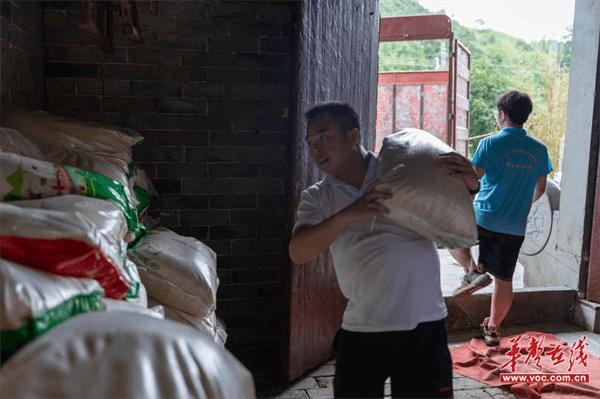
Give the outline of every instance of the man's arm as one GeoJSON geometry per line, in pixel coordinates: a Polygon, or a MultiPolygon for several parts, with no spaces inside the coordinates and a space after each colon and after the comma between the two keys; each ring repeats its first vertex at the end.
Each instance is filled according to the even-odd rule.
{"type": "Polygon", "coordinates": [[[294,263],[299,264],[305,263],[317,257],[328,249],[330,245],[347,226],[342,214],[338,213],[316,225],[304,225],[296,228],[289,245],[289,254],[294,263]]]}
{"type": "Polygon", "coordinates": [[[301,264],[314,259],[326,251],[333,242],[350,224],[360,222],[371,217],[378,216],[382,216],[390,211],[387,208],[379,203],[380,200],[390,198],[392,194],[375,190],[375,187],[381,182],[375,182],[369,186],[365,194],[350,205],[331,217],[320,223],[315,225],[305,225],[297,227],[293,234],[292,238],[289,245],[289,254],[294,263],[301,264]]]}
{"type": "Polygon", "coordinates": [[[533,203],[537,201],[545,192],[546,188],[547,176],[543,175],[545,176],[542,176],[538,177],[535,189],[535,191],[533,199],[533,203]]]}

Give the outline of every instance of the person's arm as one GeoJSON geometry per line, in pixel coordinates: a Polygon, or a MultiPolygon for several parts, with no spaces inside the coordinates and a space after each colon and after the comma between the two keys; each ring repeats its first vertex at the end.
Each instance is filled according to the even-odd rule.
{"type": "Polygon", "coordinates": [[[480,187],[480,182],[483,177],[485,173],[485,169],[488,164],[487,160],[489,159],[489,144],[487,139],[484,139],[479,142],[476,150],[470,162],[479,181],[478,189],[470,192],[473,198],[479,191],[480,187]]]}
{"type": "Polygon", "coordinates": [[[290,257],[294,263],[299,264],[305,263],[314,259],[326,251],[333,242],[350,224],[360,222],[374,216],[382,216],[390,211],[378,201],[389,198],[393,195],[392,194],[374,190],[379,182],[374,182],[369,188],[364,195],[347,207],[322,222],[315,225],[302,225],[296,228],[292,236],[289,246],[289,253],[290,257]]]}
{"type": "Polygon", "coordinates": [[[543,170],[540,171],[537,180],[534,195],[532,201],[533,204],[542,197],[545,192],[546,188],[547,180],[547,176],[552,172],[553,168],[547,149],[545,153],[546,162],[539,165],[543,165],[543,170]]]}
{"type": "Polygon", "coordinates": [[[547,178],[545,175],[543,176],[538,177],[535,189],[534,197],[532,202],[535,203],[544,194],[546,189],[547,178]]]}
{"type": "Polygon", "coordinates": [[[344,219],[343,214],[339,213],[316,225],[305,225],[297,227],[293,234],[292,238],[289,245],[289,255],[293,262],[297,264],[302,264],[314,259],[327,250],[331,244],[343,230],[347,227],[347,223],[344,219]]]}

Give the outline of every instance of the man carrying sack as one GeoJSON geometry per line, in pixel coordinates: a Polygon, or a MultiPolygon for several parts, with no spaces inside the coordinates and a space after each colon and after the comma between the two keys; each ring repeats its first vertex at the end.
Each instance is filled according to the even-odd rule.
{"type": "MultiPolygon", "coordinates": [[[[330,249],[340,289],[348,301],[336,347],[336,369],[334,381],[334,393],[337,398],[383,397],[385,380],[390,376],[393,397],[452,397],[452,366],[444,323],[447,312],[441,290],[439,257],[434,242],[383,217],[390,211],[379,202],[392,197],[390,193],[381,191],[376,176],[378,158],[361,145],[359,120],[356,113],[348,104],[328,103],[318,105],[307,112],[307,140],[311,159],[327,177],[302,192],[289,249],[290,256],[296,264],[306,263],[330,249]]],[[[477,187],[478,179],[468,160],[457,155],[452,163],[452,171],[471,191],[477,187]]]]}

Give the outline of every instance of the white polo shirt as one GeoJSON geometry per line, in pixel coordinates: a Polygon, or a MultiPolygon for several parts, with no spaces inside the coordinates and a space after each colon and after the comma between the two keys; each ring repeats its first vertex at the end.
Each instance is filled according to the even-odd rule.
{"type": "MultiPolygon", "coordinates": [[[[349,331],[362,332],[404,331],[414,329],[419,323],[444,319],[447,313],[441,290],[439,257],[434,242],[382,218],[377,218],[371,230],[371,219],[348,226],[330,246],[337,278],[341,291],[349,301],[343,317],[342,328],[349,331]]],[[[294,231],[298,226],[318,224],[346,207],[362,196],[371,182],[376,179],[377,157],[369,152],[369,167],[360,191],[351,185],[329,176],[303,191],[298,208],[294,231]]]]}

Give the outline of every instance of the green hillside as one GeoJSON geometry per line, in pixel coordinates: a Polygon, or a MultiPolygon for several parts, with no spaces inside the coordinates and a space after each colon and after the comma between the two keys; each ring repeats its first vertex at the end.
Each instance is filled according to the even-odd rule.
{"type": "Polygon", "coordinates": [[[416,2],[412,0],[380,0],[380,12],[381,16],[395,16],[412,15],[416,15],[431,14],[431,12],[416,2]]]}
{"type": "MultiPolygon", "coordinates": [[[[557,158],[559,137],[555,141],[553,137],[559,134],[556,123],[560,126],[563,112],[566,121],[566,87],[570,57],[570,38],[566,38],[561,45],[560,63],[562,68],[558,73],[556,67],[557,47],[558,43],[550,41],[530,43],[503,33],[486,29],[478,30],[465,27],[453,20],[453,30],[456,37],[471,51],[471,57],[470,136],[477,136],[494,130],[495,124],[492,116],[497,97],[503,92],[513,89],[526,91],[531,95],[534,102],[534,111],[529,128],[544,140],[553,140],[557,143],[548,143],[557,158]],[[545,114],[551,111],[562,115],[553,115],[554,131],[549,133],[545,114]]],[[[448,51],[446,41],[419,41],[421,42],[385,43],[380,44],[379,58],[380,70],[384,71],[397,70],[426,70],[447,69],[448,51]]],[[[380,0],[380,16],[420,15],[433,13],[412,0],[380,0]]],[[[434,13],[442,13],[442,9],[434,13]]],[[[476,145],[477,139],[472,142],[476,145]]]]}

